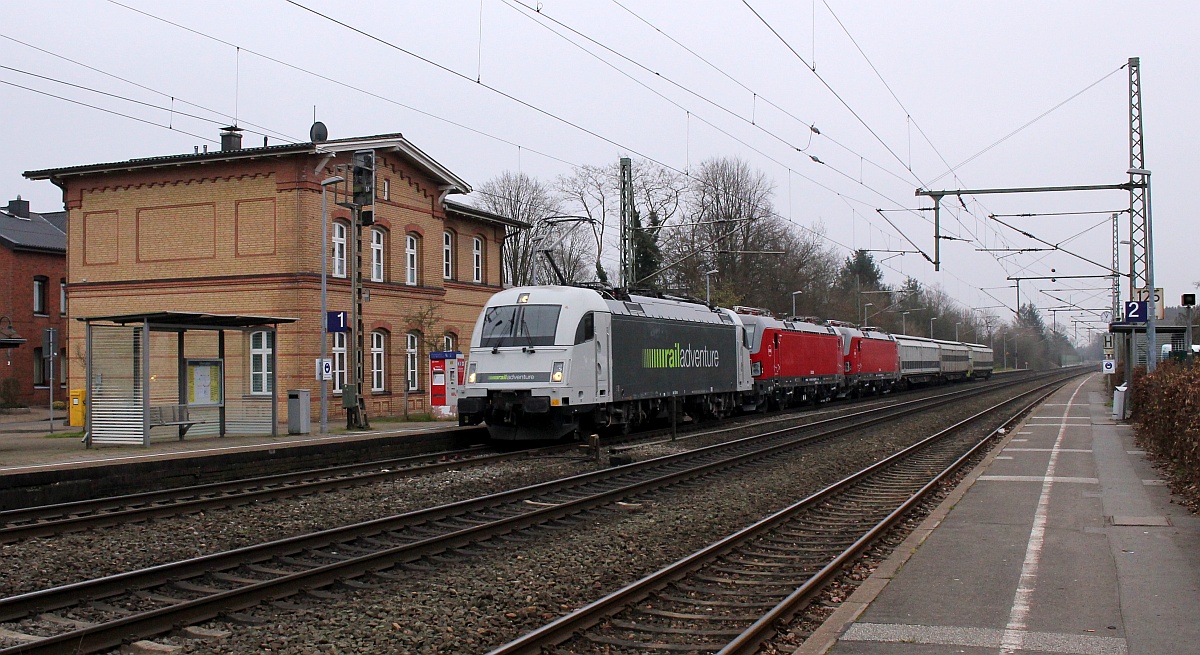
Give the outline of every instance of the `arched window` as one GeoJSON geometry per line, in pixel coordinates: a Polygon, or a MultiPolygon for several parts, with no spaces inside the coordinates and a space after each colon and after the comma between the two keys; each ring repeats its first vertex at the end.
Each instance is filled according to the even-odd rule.
{"type": "Polygon", "coordinates": [[[406,382],[408,391],[415,391],[419,389],[419,370],[418,365],[419,335],[415,332],[406,333],[406,382]]]}
{"type": "Polygon", "coordinates": [[[483,283],[483,261],[484,243],[482,238],[474,237],[472,247],[472,281],[476,283],[483,283]]]}
{"type": "Polygon", "coordinates": [[[380,282],[384,281],[384,234],[382,230],[374,229],[371,232],[371,281],[380,282]]]}
{"type": "Polygon", "coordinates": [[[457,340],[455,335],[451,333],[446,333],[444,336],[443,350],[448,352],[456,350],[456,346],[457,340]]]}
{"type": "Polygon", "coordinates": [[[332,267],[332,275],[336,277],[347,277],[347,258],[346,254],[347,238],[347,228],[345,224],[337,221],[333,222],[331,250],[332,267]]]}
{"type": "Polygon", "coordinates": [[[443,232],[443,275],[444,279],[453,279],[453,253],[454,243],[453,234],[449,231],[443,232]]]}
{"type": "Polygon", "coordinates": [[[332,341],[331,355],[332,363],[332,374],[333,376],[332,385],[334,393],[340,393],[345,385],[346,381],[346,375],[347,349],[346,344],[347,338],[344,332],[331,333],[332,341]]]}
{"type": "Polygon", "coordinates": [[[250,341],[251,394],[273,394],[272,366],[273,361],[274,332],[256,331],[251,333],[250,341]]]}
{"type": "Polygon", "coordinates": [[[371,334],[371,348],[370,352],[371,356],[372,386],[372,391],[384,391],[386,387],[385,364],[385,333],[381,331],[373,331],[371,334]]]}
{"type": "Polygon", "coordinates": [[[414,286],[418,284],[418,249],[419,241],[417,235],[409,234],[406,238],[405,258],[406,258],[406,277],[405,284],[414,286]]]}

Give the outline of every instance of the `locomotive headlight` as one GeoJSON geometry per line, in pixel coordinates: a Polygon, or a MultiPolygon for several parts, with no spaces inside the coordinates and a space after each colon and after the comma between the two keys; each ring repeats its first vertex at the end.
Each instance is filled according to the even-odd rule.
{"type": "Polygon", "coordinates": [[[554,362],[551,377],[551,382],[562,382],[564,377],[564,362],[554,362]]]}
{"type": "Polygon", "coordinates": [[[476,363],[471,363],[468,367],[468,371],[467,382],[470,384],[474,384],[476,381],[476,363]]]}

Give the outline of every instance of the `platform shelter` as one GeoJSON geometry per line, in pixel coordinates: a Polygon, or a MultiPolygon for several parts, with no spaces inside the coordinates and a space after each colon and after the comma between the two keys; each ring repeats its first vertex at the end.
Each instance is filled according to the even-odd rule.
{"type": "Polygon", "coordinates": [[[278,435],[277,326],[297,321],[291,318],[176,312],[148,313],[80,318],[86,325],[86,388],[87,410],[84,442],[89,448],[94,444],[150,445],[152,437],[174,437],[181,440],[187,435],[278,435]]]}

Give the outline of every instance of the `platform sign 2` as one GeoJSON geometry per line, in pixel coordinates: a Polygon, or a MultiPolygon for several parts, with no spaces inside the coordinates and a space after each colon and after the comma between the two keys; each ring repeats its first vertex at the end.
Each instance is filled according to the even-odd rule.
{"type": "Polygon", "coordinates": [[[338,332],[347,332],[349,329],[349,319],[347,311],[327,311],[326,320],[326,331],[331,333],[338,332]]]}
{"type": "Polygon", "coordinates": [[[1102,361],[1102,374],[1114,374],[1116,371],[1116,361],[1111,359],[1107,359],[1102,361]]]}
{"type": "Polygon", "coordinates": [[[1147,322],[1148,308],[1148,301],[1124,301],[1125,319],[1125,323],[1143,323],[1147,322]]]}

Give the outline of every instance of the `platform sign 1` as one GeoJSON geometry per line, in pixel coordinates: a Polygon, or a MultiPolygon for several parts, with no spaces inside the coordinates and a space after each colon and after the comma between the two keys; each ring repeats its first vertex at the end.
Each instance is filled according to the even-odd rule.
{"type": "Polygon", "coordinates": [[[1148,302],[1144,301],[1124,301],[1125,323],[1146,323],[1148,312],[1148,302]]]}
{"type": "Polygon", "coordinates": [[[326,331],[331,333],[338,332],[347,332],[349,329],[349,317],[347,311],[328,311],[326,317],[326,331]]]}
{"type": "Polygon", "coordinates": [[[1107,374],[1114,374],[1116,371],[1116,361],[1111,359],[1107,359],[1102,361],[1102,373],[1107,374]]]}

